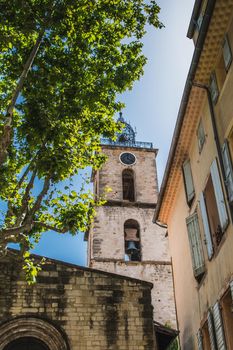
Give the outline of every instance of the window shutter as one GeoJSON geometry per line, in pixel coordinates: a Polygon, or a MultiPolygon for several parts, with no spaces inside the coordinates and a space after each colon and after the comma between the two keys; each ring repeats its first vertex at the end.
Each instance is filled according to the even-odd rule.
{"type": "Polygon", "coordinates": [[[218,350],[225,350],[228,348],[226,348],[224,332],[222,319],[220,307],[219,302],[216,302],[212,309],[213,311],[213,318],[215,331],[216,339],[218,350]]]}
{"type": "Polygon", "coordinates": [[[197,213],[194,213],[194,214],[187,218],[186,221],[190,246],[194,276],[196,277],[203,273],[205,270],[204,258],[203,255],[201,241],[199,225],[197,213]]]}
{"type": "Polygon", "coordinates": [[[228,217],[226,209],[224,197],[222,189],[221,182],[218,170],[217,162],[215,158],[211,166],[211,175],[214,189],[216,200],[218,210],[220,221],[222,231],[224,231],[226,228],[228,224],[228,217]]]}
{"type": "Polygon", "coordinates": [[[197,340],[198,346],[198,350],[204,350],[203,343],[202,334],[200,328],[197,333],[197,340]]]}
{"type": "Polygon", "coordinates": [[[200,200],[200,205],[202,216],[203,223],[205,236],[206,243],[207,249],[208,257],[210,260],[213,254],[213,248],[212,239],[209,226],[208,218],[206,208],[205,201],[203,193],[201,193],[200,200]]]}
{"type": "Polygon", "coordinates": [[[228,143],[229,142],[225,141],[222,148],[223,161],[226,179],[226,183],[227,187],[229,201],[232,202],[233,202],[233,170],[230,153],[228,143]]]}
{"type": "Polygon", "coordinates": [[[211,350],[217,350],[215,338],[214,328],[212,315],[210,310],[209,312],[208,310],[207,318],[208,326],[209,336],[210,340],[211,350]]]}
{"type": "Polygon", "coordinates": [[[195,193],[192,176],[191,169],[190,160],[186,160],[183,164],[183,170],[185,186],[186,192],[187,202],[189,205],[194,197],[195,193]]]}
{"type": "Polygon", "coordinates": [[[232,59],[232,54],[231,50],[227,36],[225,36],[223,44],[223,56],[225,68],[227,71],[231,63],[232,59]]]}

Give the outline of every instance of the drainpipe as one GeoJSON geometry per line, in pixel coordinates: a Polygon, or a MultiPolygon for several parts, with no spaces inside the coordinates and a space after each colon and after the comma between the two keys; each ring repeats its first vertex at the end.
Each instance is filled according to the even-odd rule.
{"type": "Polygon", "coordinates": [[[226,193],[228,193],[226,186],[226,179],[225,172],[222,155],[220,142],[219,139],[216,122],[215,114],[212,100],[210,91],[208,86],[199,83],[193,82],[192,81],[192,85],[195,87],[200,88],[205,90],[207,94],[208,102],[210,111],[211,121],[214,135],[215,145],[216,143],[217,152],[219,160],[221,171],[223,177],[225,189],[226,189],[226,193]]]}

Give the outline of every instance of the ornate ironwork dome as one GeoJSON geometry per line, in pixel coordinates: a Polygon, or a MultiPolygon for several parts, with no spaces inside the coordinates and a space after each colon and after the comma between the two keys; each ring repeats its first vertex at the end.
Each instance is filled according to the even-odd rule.
{"type": "Polygon", "coordinates": [[[120,117],[119,115],[118,121],[119,121],[125,125],[125,126],[120,134],[118,134],[117,139],[117,141],[122,143],[127,142],[135,142],[135,132],[130,124],[126,122],[122,116],[122,112],[120,112],[120,117]]]}

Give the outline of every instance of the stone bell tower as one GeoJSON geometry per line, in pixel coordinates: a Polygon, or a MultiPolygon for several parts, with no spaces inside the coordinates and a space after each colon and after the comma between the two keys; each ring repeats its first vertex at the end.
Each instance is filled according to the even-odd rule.
{"type": "Polygon", "coordinates": [[[88,266],[93,268],[128,276],[148,281],[153,283],[152,296],[152,303],[154,307],[154,319],[158,322],[175,327],[175,312],[171,262],[168,249],[168,240],[166,236],[166,230],[153,223],[152,220],[158,196],[158,188],[156,162],[157,149],[154,149],[152,143],[136,141],[134,131],[130,124],[124,121],[121,113],[119,119],[125,126],[123,132],[118,136],[116,142],[106,138],[102,140],[102,149],[108,158],[102,169],[93,173],[94,190],[97,197],[104,193],[106,187],[110,187],[112,191],[107,194],[107,200],[104,206],[98,208],[94,223],[86,236],[88,243],[88,266]]]}

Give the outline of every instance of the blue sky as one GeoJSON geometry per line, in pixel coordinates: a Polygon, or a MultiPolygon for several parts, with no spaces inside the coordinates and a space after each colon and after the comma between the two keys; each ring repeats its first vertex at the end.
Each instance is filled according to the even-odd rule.
{"type": "MultiPolygon", "coordinates": [[[[186,35],[194,3],[194,0],[161,0],[157,2],[161,7],[160,19],[164,23],[165,28],[161,30],[155,30],[152,28],[148,28],[148,32],[144,39],[144,53],[148,59],[144,75],[139,82],[135,83],[133,90],[123,94],[120,99],[127,105],[123,111],[123,115],[126,120],[130,121],[131,125],[137,129],[137,141],[144,141],[153,142],[154,147],[159,149],[157,160],[157,167],[160,185],[162,179],[177,115],[185,82],[190,64],[194,47],[192,41],[186,37],[186,35]]],[[[51,232],[45,233],[37,247],[34,251],[35,253],[81,265],[86,265],[86,243],[83,242],[83,235],[79,234],[75,237],[68,235],[59,235],[51,232]]]]}

